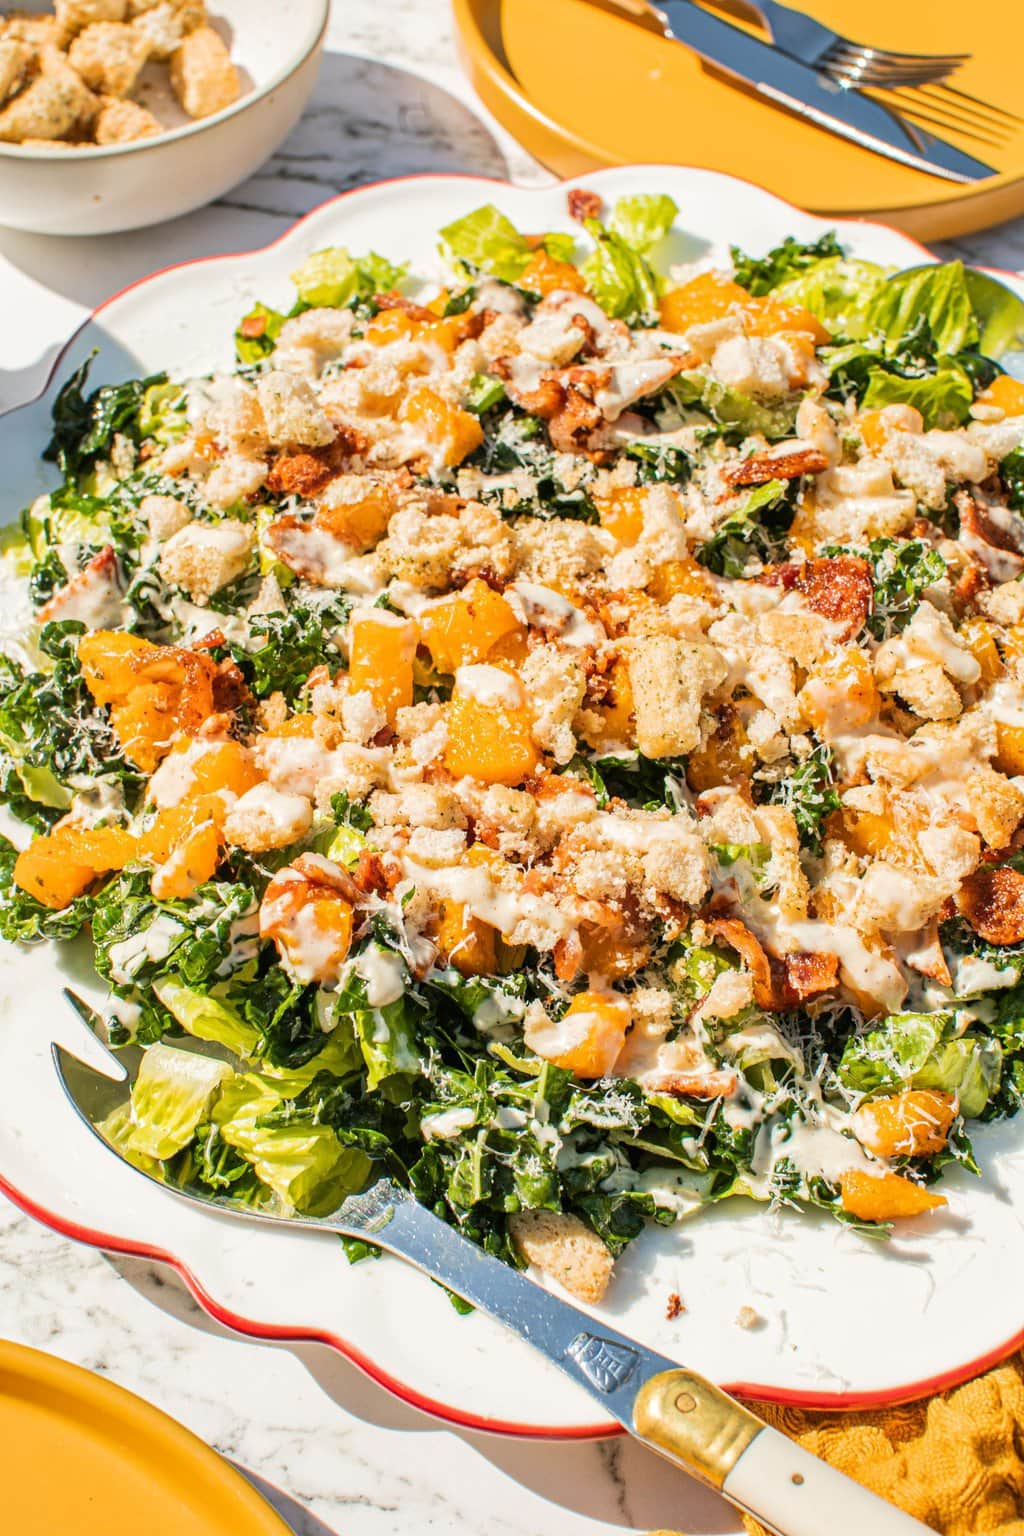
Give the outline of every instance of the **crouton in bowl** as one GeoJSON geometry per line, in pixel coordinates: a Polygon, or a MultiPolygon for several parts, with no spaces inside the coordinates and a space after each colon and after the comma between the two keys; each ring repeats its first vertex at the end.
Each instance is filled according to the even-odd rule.
{"type": "Polygon", "coordinates": [[[330,0],[24,0],[16,6],[0,5],[0,224],[44,234],[93,235],[145,226],[181,215],[210,201],[251,175],[281,143],[302,113],[315,84],[330,0]]]}

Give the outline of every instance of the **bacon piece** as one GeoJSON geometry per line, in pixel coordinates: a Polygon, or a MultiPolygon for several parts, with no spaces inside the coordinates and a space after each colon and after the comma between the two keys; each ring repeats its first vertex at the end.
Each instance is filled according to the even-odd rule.
{"type": "Polygon", "coordinates": [[[799,951],[784,955],[775,972],[776,995],[779,999],[778,1007],[795,1007],[811,999],[835,990],[839,981],[839,956],[830,952],[805,952],[799,951]]]}
{"type": "Polygon", "coordinates": [[[798,592],[809,609],[832,623],[844,626],[837,638],[844,642],[853,639],[862,629],[871,610],[873,599],[873,584],[869,564],[859,557],[844,555],[835,557],[810,560],[801,564],[790,562],[768,567],[758,579],[765,584],[781,586],[784,590],[798,592]]]}
{"type": "Polygon", "coordinates": [[[360,851],[356,867],[352,875],[354,883],[365,895],[376,894],[385,899],[390,892],[384,864],[378,853],[366,849],[360,851]]]}
{"type": "Polygon", "coordinates": [[[317,495],[343,470],[349,457],[365,453],[370,441],[359,430],[331,418],[337,434],[333,442],[321,448],[278,454],[272,465],[266,481],[266,488],[275,494],[294,495],[307,499],[317,495]]]}
{"type": "Polygon", "coordinates": [[[1024,941],[1024,875],[1015,870],[1003,867],[992,869],[980,868],[964,881],[956,897],[956,908],[969,924],[986,942],[1000,946],[1012,945],[1024,941]]]}
{"type": "Polygon", "coordinates": [[[650,1091],[673,1096],[685,1096],[708,1100],[732,1095],[738,1086],[738,1073],[730,1069],[710,1069],[705,1072],[685,1072],[645,1075],[644,1085],[650,1091]]]}
{"type": "Polygon", "coordinates": [[[81,620],[91,629],[113,627],[120,623],[120,589],[117,559],[113,546],[107,545],[46,602],[38,612],[37,620],[41,625],[54,620],[81,620]]]}
{"type": "Polygon", "coordinates": [[[234,660],[227,658],[220,662],[212,681],[214,709],[219,713],[233,714],[243,706],[252,702],[252,697],[243,673],[234,660]]]}
{"type": "Polygon", "coordinates": [[[792,479],[809,474],[818,474],[829,467],[829,459],[819,450],[809,445],[785,452],[776,450],[752,455],[722,469],[722,479],[733,488],[760,485],[775,479],[792,479]]]}
{"type": "Polygon", "coordinates": [[[991,581],[1000,583],[1013,579],[1024,572],[1024,526],[1013,513],[1002,512],[1007,521],[1005,527],[997,521],[991,509],[987,508],[965,488],[954,493],[953,501],[960,518],[960,541],[983,566],[991,581]]]}
{"type": "Polygon", "coordinates": [[[418,322],[429,323],[436,321],[439,317],[436,313],[395,291],[374,294],[373,301],[378,310],[398,310],[407,315],[410,319],[418,322]]]}
{"type": "Polygon", "coordinates": [[[794,1007],[814,997],[833,991],[838,985],[839,956],[831,953],[794,952],[774,961],[770,960],[759,940],[739,919],[714,919],[707,924],[710,932],[738,953],[751,973],[755,1000],[759,1007],[776,1011],[794,1007]]]}
{"type": "Polygon", "coordinates": [[[908,966],[920,974],[948,986],[952,986],[952,979],[939,937],[937,920],[925,925],[915,937],[910,948],[901,948],[901,957],[908,966]]]}
{"type": "Polygon", "coordinates": [[[756,936],[738,919],[719,918],[711,920],[707,925],[709,932],[738,953],[752,975],[755,1000],[758,1006],[771,1009],[776,1007],[774,981],[768,956],[756,936]]]}
{"type": "Polygon", "coordinates": [[[601,196],[594,191],[581,188],[569,190],[567,197],[567,204],[569,216],[580,223],[589,218],[600,218],[603,206],[601,196]]]}

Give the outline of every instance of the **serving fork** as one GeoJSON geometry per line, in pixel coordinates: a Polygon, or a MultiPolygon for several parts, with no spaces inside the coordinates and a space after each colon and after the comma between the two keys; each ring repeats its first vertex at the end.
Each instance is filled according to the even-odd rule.
{"type": "Polygon", "coordinates": [[[96,1015],[70,991],[67,998],[102,1046],[107,1072],[98,1071],[58,1044],[52,1044],[53,1061],[64,1092],[88,1128],[139,1175],[158,1184],[168,1194],[236,1220],[366,1240],[413,1265],[532,1345],[581,1387],[631,1434],[782,1536],[847,1536],[923,1536],[928,1529],[785,1437],[704,1377],[596,1319],[475,1246],[386,1177],[348,1198],[329,1216],[281,1215],[234,1205],[230,1200],[171,1185],[131,1163],[105,1139],[99,1126],[121,1106],[145,1052],[136,1046],[111,1054],[101,1036],[96,1015]]]}

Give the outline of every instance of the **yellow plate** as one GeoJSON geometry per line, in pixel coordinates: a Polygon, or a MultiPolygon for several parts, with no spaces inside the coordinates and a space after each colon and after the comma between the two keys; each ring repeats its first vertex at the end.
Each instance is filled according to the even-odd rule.
{"type": "MultiPolygon", "coordinates": [[[[922,239],[939,239],[979,229],[1024,212],[1024,123],[1014,123],[1007,141],[996,147],[946,132],[942,135],[998,167],[998,175],[969,187],[951,183],[887,160],[778,110],[709,73],[688,49],[584,0],[453,0],[463,62],[482,100],[531,153],[559,175],[571,177],[601,166],[661,162],[702,167],[739,176],[813,212],[828,216],[877,218],[922,239]]],[[[926,5],[864,0],[852,10],[846,0],[813,0],[815,17],[879,46],[901,50],[970,51],[973,57],[957,74],[956,86],[1012,113],[1020,109],[1019,60],[1024,38],[1024,8],[1017,3],[966,8],[961,0],[932,0],[926,5]]]]}
{"type": "Polygon", "coordinates": [[[0,1480],[3,1507],[2,1528],[13,1536],[174,1536],[291,1536],[288,1528],[254,1489],[207,1445],[163,1413],[114,1384],[56,1358],[13,1344],[0,1342],[0,1480]]]}

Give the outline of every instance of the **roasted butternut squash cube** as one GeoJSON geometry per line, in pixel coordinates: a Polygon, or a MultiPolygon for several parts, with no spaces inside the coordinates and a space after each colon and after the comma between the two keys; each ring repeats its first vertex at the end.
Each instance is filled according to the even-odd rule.
{"type": "Polygon", "coordinates": [[[371,485],[364,495],[355,500],[321,505],[314,516],[313,525],[361,551],[366,550],[377,544],[387,531],[388,525],[397,508],[395,497],[388,487],[381,485],[371,485]]]}
{"type": "Polygon", "coordinates": [[[222,843],[221,833],[213,821],[208,821],[191,830],[155,871],[152,881],[152,893],[160,900],[184,899],[192,895],[198,887],[213,878],[219,862],[222,843]]]}
{"type": "Polygon", "coordinates": [[[472,776],[486,783],[514,787],[535,771],[542,760],[532,737],[530,716],[521,682],[511,674],[489,666],[460,668],[447,714],[448,733],[444,756],[445,766],[454,777],[472,776]],[[498,674],[499,683],[488,677],[482,685],[477,675],[467,679],[466,673],[498,674]]]}
{"type": "Polygon", "coordinates": [[[517,281],[518,286],[528,291],[546,296],[558,291],[587,292],[587,283],[579,269],[571,263],[560,261],[550,255],[543,247],[539,247],[533,254],[517,281]]]}
{"type": "Polygon", "coordinates": [[[434,939],[444,960],[466,977],[495,974],[497,968],[497,933],[495,929],[470,913],[464,903],[445,899],[441,901],[434,939]]]}
{"type": "Polygon", "coordinates": [[[502,641],[503,659],[516,659],[508,654],[515,640],[521,653],[525,653],[525,630],[508,602],[479,578],[474,578],[462,591],[439,600],[419,615],[420,640],[428,649],[435,671],[453,675],[459,666],[488,660],[502,641]]]}
{"type": "Polygon", "coordinates": [[[877,1173],[862,1169],[851,1169],[842,1174],[840,1183],[842,1208],[860,1220],[882,1222],[919,1215],[943,1206],[947,1203],[944,1197],[932,1193],[911,1180],[890,1171],[881,1170],[877,1173]]]}
{"type": "Polygon", "coordinates": [[[526,1025],[525,1042],[536,1054],[581,1078],[594,1079],[606,1076],[611,1072],[622,1049],[631,1019],[631,1011],[627,1000],[610,992],[585,991],[574,997],[562,1018],[556,1021],[547,1020],[539,1025],[526,1025]]]}
{"type": "Polygon", "coordinates": [[[589,708],[584,737],[593,748],[617,743],[629,747],[635,746],[635,720],[633,694],[626,662],[620,658],[612,664],[606,694],[601,702],[589,708]],[[596,729],[591,722],[592,717],[596,717],[598,723],[596,729]]]}
{"type": "Polygon", "coordinates": [[[1005,412],[1006,416],[1016,416],[1024,414],[1024,383],[1004,373],[997,376],[992,382],[978,397],[979,404],[997,407],[1005,412]]]}
{"type": "Polygon", "coordinates": [[[595,500],[602,527],[612,535],[620,545],[629,547],[637,543],[643,528],[643,511],[648,489],[642,486],[616,488],[607,495],[595,500]]]}
{"type": "Polygon", "coordinates": [[[420,430],[425,453],[433,462],[445,467],[456,467],[483,442],[483,429],[477,417],[449,401],[428,386],[419,386],[402,401],[398,412],[399,420],[420,430]]]}
{"type": "Polygon", "coordinates": [[[135,841],[122,827],[96,828],[79,827],[69,823],[58,827],[51,833],[38,838],[18,855],[14,870],[14,882],[48,908],[59,911],[88,889],[99,876],[123,868],[139,855],[135,841]]]}
{"type": "Polygon", "coordinates": [[[78,658],[86,684],[96,703],[101,706],[108,705],[125,698],[138,681],[138,664],[154,655],[159,648],[143,638],[123,632],[98,630],[83,636],[78,645],[78,658]]]}
{"type": "Polygon", "coordinates": [[[982,687],[990,686],[1005,671],[997,644],[995,627],[986,619],[975,616],[965,620],[958,630],[960,641],[966,645],[981,667],[979,682],[982,687]]]}
{"type": "Polygon", "coordinates": [[[667,292],[661,300],[660,315],[662,328],[681,334],[695,325],[707,323],[723,318],[732,311],[744,313],[751,307],[752,296],[738,284],[713,272],[701,273],[681,286],[667,292]]]}
{"type": "Polygon", "coordinates": [[[659,603],[666,604],[676,595],[685,595],[701,598],[713,595],[714,590],[706,571],[698,562],[689,557],[665,562],[657,567],[646,588],[659,603]]]}
{"type": "Polygon", "coordinates": [[[413,698],[413,664],[416,648],[416,628],[413,622],[381,610],[354,614],[349,627],[349,646],[350,650],[349,683],[353,692],[368,691],[376,707],[383,711],[392,726],[398,709],[411,705],[413,698]]]}
{"type": "Polygon", "coordinates": [[[855,647],[848,647],[817,664],[798,696],[798,702],[806,719],[817,732],[828,739],[838,734],[848,732],[866,724],[878,713],[881,702],[872,671],[870,657],[855,647]]]}
{"type": "Polygon", "coordinates": [[[862,1105],[855,1117],[854,1126],[859,1139],[870,1150],[883,1157],[933,1155],[944,1149],[957,1106],[955,1096],[943,1091],[909,1089],[890,1096],[871,1100],[862,1105]]]}

